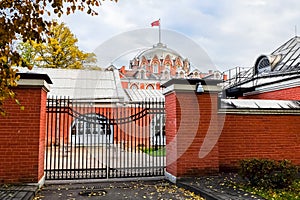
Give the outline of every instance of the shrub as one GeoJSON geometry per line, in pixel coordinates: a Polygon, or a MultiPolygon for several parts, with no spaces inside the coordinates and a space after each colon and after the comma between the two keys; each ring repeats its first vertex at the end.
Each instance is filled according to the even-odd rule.
{"type": "Polygon", "coordinates": [[[261,159],[254,158],[250,159],[245,159],[240,161],[240,165],[239,174],[245,179],[249,181],[252,186],[256,186],[268,188],[285,188],[291,185],[296,178],[298,172],[298,168],[289,161],[287,160],[278,161],[266,159],[261,159]]]}

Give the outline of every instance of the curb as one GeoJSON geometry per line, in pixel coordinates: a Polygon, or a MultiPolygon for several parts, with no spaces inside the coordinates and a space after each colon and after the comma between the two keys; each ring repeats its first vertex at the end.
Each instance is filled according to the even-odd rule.
{"type": "Polygon", "coordinates": [[[195,194],[199,195],[204,198],[206,199],[204,200],[223,200],[225,199],[218,198],[214,196],[214,195],[207,191],[203,189],[204,190],[202,190],[198,188],[182,182],[178,182],[175,184],[179,187],[181,187],[195,193],[195,194]]]}

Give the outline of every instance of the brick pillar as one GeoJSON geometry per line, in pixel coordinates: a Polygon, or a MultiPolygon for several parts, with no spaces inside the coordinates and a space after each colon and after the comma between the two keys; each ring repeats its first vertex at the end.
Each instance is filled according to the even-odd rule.
{"type": "Polygon", "coordinates": [[[179,178],[199,176],[218,172],[219,168],[218,147],[218,143],[217,143],[220,132],[218,124],[217,107],[217,97],[220,89],[217,85],[218,81],[190,80],[178,80],[174,79],[164,84],[165,90],[164,88],[166,111],[166,139],[167,143],[166,148],[166,157],[167,161],[166,174],[166,178],[174,182],[179,178]],[[204,90],[201,94],[195,92],[197,82],[200,82],[204,90]]]}
{"type": "Polygon", "coordinates": [[[0,116],[0,183],[28,183],[43,184],[44,176],[44,162],[46,119],[46,104],[48,88],[48,83],[52,83],[47,75],[35,74],[20,74],[21,78],[18,83],[18,87],[13,89],[16,95],[16,97],[24,108],[23,110],[12,100],[8,100],[4,102],[4,108],[8,114],[4,117],[0,116]]]}

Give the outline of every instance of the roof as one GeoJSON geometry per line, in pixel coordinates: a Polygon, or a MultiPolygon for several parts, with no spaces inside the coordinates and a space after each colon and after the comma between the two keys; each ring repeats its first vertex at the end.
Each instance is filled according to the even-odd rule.
{"type": "Polygon", "coordinates": [[[164,101],[164,96],[162,92],[162,90],[158,90],[140,89],[125,89],[125,91],[128,96],[130,100],[130,101],[134,102],[138,102],[147,101],[155,99],[157,100],[164,101]]]}
{"type": "Polygon", "coordinates": [[[235,69],[229,70],[229,74],[234,74],[228,76],[228,81],[224,83],[224,88],[228,90],[227,92],[238,91],[240,87],[241,89],[247,91],[247,89],[253,90],[258,87],[281,82],[295,78],[299,78],[300,64],[300,36],[295,36],[279,47],[269,55],[262,55],[258,57],[253,67],[243,71],[235,69]]]}
{"type": "Polygon", "coordinates": [[[274,72],[282,72],[299,71],[300,69],[300,37],[298,36],[294,36],[296,37],[292,38],[277,49],[273,52],[272,51],[271,55],[278,59],[278,63],[274,63],[274,66],[272,70],[274,72]]]}
{"type": "Polygon", "coordinates": [[[37,73],[44,74],[48,74],[53,83],[50,87],[50,91],[47,96],[66,96],[71,98],[80,99],[89,99],[91,98],[101,100],[101,102],[116,102],[126,100],[128,99],[127,96],[122,88],[120,79],[117,70],[107,71],[90,70],[68,69],[39,68],[34,68],[31,70],[24,71],[24,67],[21,71],[25,72],[28,74],[37,73]]]}
{"type": "Polygon", "coordinates": [[[165,45],[161,43],[159,43],[148,49],[144,50],[137,55],[136,58],[140,59],[144,56],[147,60],[152,60],[155,55],[159,58],[157,59],[165,59],[166,56],[169,55],[171,60],[173,60],[177,58],[178,57],[182,58],[179,53],[176,52],[176,51],[169,48],[165,45]]]}

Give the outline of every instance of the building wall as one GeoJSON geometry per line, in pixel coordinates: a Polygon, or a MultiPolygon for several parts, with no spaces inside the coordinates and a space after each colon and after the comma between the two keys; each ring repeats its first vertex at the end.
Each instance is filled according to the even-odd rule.
{"type": "MultiPolygon", "coordinates": [[[[218,152],[218,143],[211,149],[203,149],[207,154],[204,159],[199,157],[199,153],[201,145],[204,141],[211,124],[214,127],[210,130],[213,134],[208,135],[210,141],[216,137],[215,132],[218,128],[217,123],[217,118],[216,105],[213,113],[211,109],[213,102],[209,94],[204,94],[200,96],[196,96],[194,92],[175,92],[177,93],[172,93],[166,96],[166,134],[167,144],[166,148],[167,152],[167,172],[177,177],[194,176],[214,173],[218,171],[219,167],[218,152]],[[199,112],[195,111],[196,106],[199,102],[199,112]]],[[[213,96],[213,100],[216,100],[217,96],[213,96]]]]}
{"type": "Polygon", "coordinates": [[[4,102],[4,109],[8,112],[5,117],[0,117],[0,175],[0,183],[19,183],[21,182],[36,183],[44,176],[44,162],[45,134],[46,102],[47,92],[39,88],[16,88],[14,90],[22,106],[24,106],[24,110],[21,110],[19,106],[12,100],[8,100],[4,102]]]}
{"type": "Polygon", "coordinates": [[[240,98],[243,99],[265,99],[282,100],[300,100],[300,87],[291,87],[293,88],[289,88],[278,90],[276,90],[268,92],[264,92],[259,94],[249,95],[240,98]]]}
{"type": "MultiPolygon", "coordinates": [[[[291,160],[295,164],[300,165],[300,154],[296,152],[300,152],[300,137],[299,133],[300,127],[300,113],[296,115],[289,114],[283,115],[276,114],[272,111],[261,114],[240,114],[237,109],[237,114],[226,114],[225,121],[218,143],[219,149],[219,160],[220,170],[228,170],[236,168],[239,160],[241,159],[254,157],[261,158],[265,158],[278,160],[287,159],[291,160]]],[[[223,113],[218,117],[224,117],[223,113]]]]}

